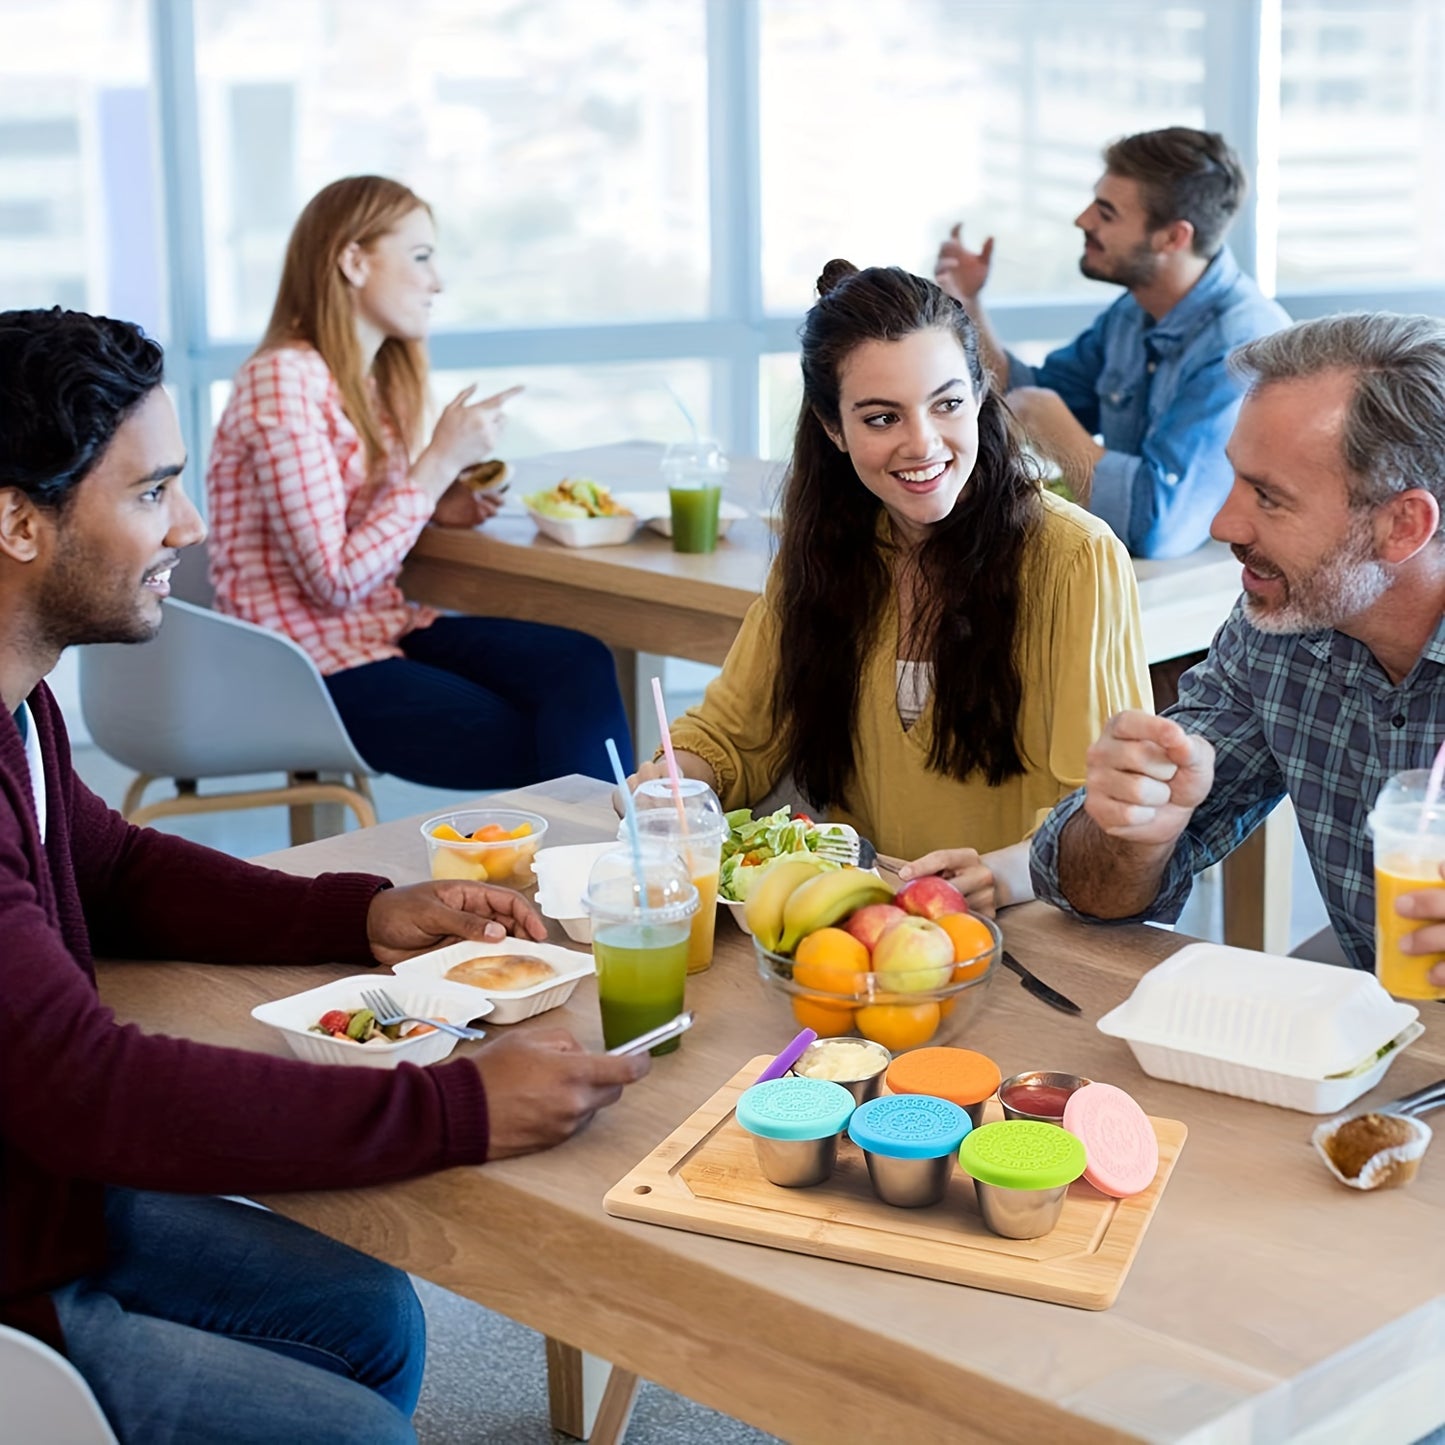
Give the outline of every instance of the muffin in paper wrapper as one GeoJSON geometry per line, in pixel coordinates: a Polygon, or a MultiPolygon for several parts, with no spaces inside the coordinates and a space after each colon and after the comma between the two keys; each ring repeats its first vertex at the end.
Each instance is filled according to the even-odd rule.
{"type": "Polygon", "coordinates": [[[1319,1125],[1312,1134],[1312,1143],[1334,1177],[1347,1187],[1365,1191],[1403,1186],[1413,1180],[1432,1137],[1431,1127],[1414,1117],[1376,1112],[1337,1117],[1319,1125]]]}

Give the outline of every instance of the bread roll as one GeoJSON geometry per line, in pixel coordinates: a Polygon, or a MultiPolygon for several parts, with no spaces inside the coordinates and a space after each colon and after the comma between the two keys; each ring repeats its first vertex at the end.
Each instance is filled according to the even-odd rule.
{"type": "Polygon", "coordinates": [[[478,956],[459,963],[448,970],[444,976],[448,980],[493,992],[518,991],[546,981],[556,976],[556,970],[542,959],[527,955],[478,956]]]}

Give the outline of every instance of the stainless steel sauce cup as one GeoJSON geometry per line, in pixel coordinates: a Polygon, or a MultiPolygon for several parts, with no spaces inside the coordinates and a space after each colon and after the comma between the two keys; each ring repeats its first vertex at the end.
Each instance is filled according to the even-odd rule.
{"type": "Polygon", "coordinates": [[[927,1095],[905,1095],[879,1097],[858,1107],[849,1123],[849,1136],[863,1151],[874,1193],[885,1203],[904,1208],[923,1207],[941,1202],[953,1171],[957,1150],[973,1126],[967,1112],[959,1105],[927,1095]]]}
{"type": "Polygon", "coordinates": [[[787,1076],[750,1087],[739,1098],[735,1113],[739,1124],[753,1139],[760,1170],[769,1181],[782,1187],[804,1187],[819,1184],[829,1178],[836,1162],[838,1136],[854,1111],[854,1100],[845,1088],[830,1081],[787,1076]]]}
{"type": "Polygon", "coordinates": [[[961,1168],[974,1179],[981,1217],[991,1232],[1012,1239],[1034,1239],[1050,1232],[1060,1220],[1070,1183],[1082,1175],[1087,1164],[1085,1147],[1078,1138],[1053,1122],[1038,1120],[1006,1120],[978,1128],[962,1141],[958,1157],[961,1168]]]}
{"type": "Polygon", "coordinates": [[[802,1076],[824,1078],[842,1085],[859,1105],[879,1096],[885,1072],[892,1061],[892,1054],[880,1044],[851,1037],[819,1039],[810,1044],[793,1067],[792,1073],[802,1076]]]}
{"type": "Polygon", "coordinates": [[[998,1098],[1006,1119],[1039,1121],[1062,1126],[1064,1108],[1069,1096],[1092,1081],[1084,1077],[1062,1072],[1026,1071],[1001,1081],[998,1090],[998,1098]],[[1036,1097],[1031,1099],[1026,1096],[1031,1093],[1036,1097]],[[1033,1104],[1027,1109],[1023,1104],[1033,1104]]]}

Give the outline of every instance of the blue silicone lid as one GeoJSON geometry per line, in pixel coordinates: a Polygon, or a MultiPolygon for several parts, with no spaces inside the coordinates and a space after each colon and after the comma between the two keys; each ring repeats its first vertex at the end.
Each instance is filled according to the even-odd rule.
{"type": "Polygon", "coordinates": [[[972,1128],[970,1116],[963,1108],[949,1101],[926,1095],[883,1095],[856,1108],[849,1125],[849,1137],[860,1147],[880,1155],[898,1158],[932,1158],[955,1151],[972,1128]]]}
{"type": "Polygon", "coordinates": [[[738,1124],[752,1134],[771,1139],[800,1141],[823,1138],[841,1131],[855,1108],[854,1098],[842,1085],[833,1082],[803,1077],[784,1077],[751,1086],[740,1095],[736,1108],[738,1124]]]}

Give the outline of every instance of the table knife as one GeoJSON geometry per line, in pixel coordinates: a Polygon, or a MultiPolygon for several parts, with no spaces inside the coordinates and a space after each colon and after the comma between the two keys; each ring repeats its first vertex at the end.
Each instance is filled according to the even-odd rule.
{"type": "Polygon", "coordinates": [[[1024,966],[1007,949],[1001,952],[1001,963],[1019,976],[1023,988],[1042,1001],[1059,1010],[1074,1015],[1081,1014],[1081,1007],[1045,983],[1024,966]]]}

